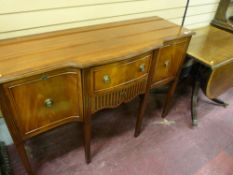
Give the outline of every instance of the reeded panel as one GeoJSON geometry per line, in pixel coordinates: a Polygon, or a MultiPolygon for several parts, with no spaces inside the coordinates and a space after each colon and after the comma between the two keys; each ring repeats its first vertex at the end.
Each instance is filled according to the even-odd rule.
{"type": "Polygon", "coordinates": [[[144,93],[146,89],[146,79],[143,79],[134,83],[130,83],[130,84],[118,89],[110,91],[105,93],[101,93],[100,95],[95,95],[93,99],[93,102],[92,113],[94,113],[102,109],[107,108],[113,108],[123,103],[129,102],[130,101],[134,98],[140,94],[144,93]]]}

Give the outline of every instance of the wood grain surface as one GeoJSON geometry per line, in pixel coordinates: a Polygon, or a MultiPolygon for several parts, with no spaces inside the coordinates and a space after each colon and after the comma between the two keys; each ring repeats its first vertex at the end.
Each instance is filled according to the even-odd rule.
{"type": "Polygon", "coordinates": [[[82,113],[83,109],[82,108],[82,92],[81,77],[80,70],[72,70],[64,69],[66,70],[61,70],[31,77],[29,79],[25,79],[5,84],[4,83],[4,87],[9,90],[10,98],[12,103],[15,107],[15,116],[16,124],[20,131],[22,138],[28,138],[35,135],[62,124],[73,121],[82,121],[83,116],[82,113]]]}
{"type": "Polygon", "coordinates": [[[7,40],[0,41],[0,51],[1,55],[0,60],[0,83],[17,79],[60,68],[70,66],[72,67],[85,68],[110,63],[132,57],[152,50],[162,46],[164,41],[186,36],[193,34],[188,30],[184,29],[172,23],[157,17],[151,17],[142,19],[120,22],[81,28],[82,29],[74,29],[51,33],[7,40]]]}
{"type": "Polygon", "coordinates": [[[233,60],[233,34],[217,28],[212,26],[207,26],[209,27],[206,27],[195,30],[196,33],[190,43],[188,51],[188,55],[194,58],[198,61],[212,68],[212,69],[216,67],[220,66],[226,62],[233,60]]]}
{"type": "Polygon", "coordinates": [[[105,108],[113,108],[130,101],[134,98],[140,95],[141,99],[136,125],[135,136],[139,135],[149,93],[152,83],[158,85],[171,84],[164,106],[163,117],[167,113],[173,97],[188,44],[193,33],[188,30],[160,18],[156,17],[147,18],[69,30],[9,40],[0,41],[0,104],[9,129],[28,174],[33,175],[34,173],[32,169],[23,143],[28,139],[32,137],[69,122],[82,122],[86,163],[91,162],[91,118],[94,113],[105,108]]]}

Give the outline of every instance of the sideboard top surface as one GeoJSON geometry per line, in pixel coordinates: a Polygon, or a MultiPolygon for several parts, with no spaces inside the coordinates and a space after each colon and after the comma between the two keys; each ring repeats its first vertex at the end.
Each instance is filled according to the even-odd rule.
{"type": "Polygon", "coordinates": [[[192,39],[190,43],[188,51],[188,55],[189,55],[199,61],[212,68],[214,68],[222,64],[224,64],[230,61],[233,61],[233,34],[217,28],[212,26],[209,26],[195,30],[196,34],[192,39]]]}
{"type": "Polygon", "coordinates": [[[192,32],[177,25],[158,17],[150,17],[148,18],[138,19],[99,25],[61,31],[31,36],[24,37],[5,40],[0,41],[0,83],[11,81],[20,78],[60,68],[67,67],[87,68],[90,67],[109,63],[126,59],[162,46],[165,41],[183,37],[188,35],[192,35],[192,32]]]}

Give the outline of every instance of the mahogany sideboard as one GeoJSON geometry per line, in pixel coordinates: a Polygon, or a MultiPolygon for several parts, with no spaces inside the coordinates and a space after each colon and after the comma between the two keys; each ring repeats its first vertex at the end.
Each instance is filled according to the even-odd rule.
{"type": "Polygon", "coordinates": [[[163,117],[167,113],[173,94],[174,94],[180,70],[190,39],[193,33],[190,31],[158,17],[148,17],[150,18],[139,19],[80,28],[61,31],[0,41],[0,100],[1,108],[11,135],[28,174],[33,174],[24,146],[26,140],[37,135],[64,124],[71,122],[82,122],[84,130],[84,143],[86,162],[90,162],[91,118],[92,114],[104,108],[113,108],[123,103],[128,102],[137,96],[141,97],[135,132],[135,136],[139,135],[146,103],[150,88],[154,88],[169,83],[171,88],[168,93],[164,108],[163,117]]]}

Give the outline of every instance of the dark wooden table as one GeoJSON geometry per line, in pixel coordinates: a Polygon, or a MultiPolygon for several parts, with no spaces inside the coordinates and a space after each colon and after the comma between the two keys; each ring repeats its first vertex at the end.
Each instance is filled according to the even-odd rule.
{"type": "Polygon", "coordinates": [[[209,26],[195,30],[196,34],[191,41],[187,54],[190,57],[194,59],[196,63],[194,66],[193,77],[194,79],[192,97],[192,103],[191,107],[192,119],[193,125],[197,125],[197,121],[196,108],[198,98],[197,96],[200,87],[206,96],[210,99],[216,103],[225,107],[228,105],[220,100],[216,98],[233,86],[233,34],[217,28],[209,26]]]}

